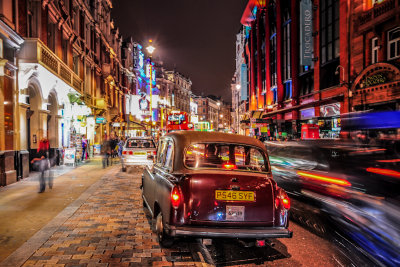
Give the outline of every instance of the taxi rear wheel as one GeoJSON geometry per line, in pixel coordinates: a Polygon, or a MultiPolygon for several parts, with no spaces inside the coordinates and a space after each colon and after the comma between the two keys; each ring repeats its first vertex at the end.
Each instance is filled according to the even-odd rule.
{"type": "Polygon", "coordinates": [[[172,246],[174,239],[166,233],[164,227],[162,211],[157,215],[156,222],[156,232],[158,241],[162,247],[166,247],[167,248],[172,246]]]}

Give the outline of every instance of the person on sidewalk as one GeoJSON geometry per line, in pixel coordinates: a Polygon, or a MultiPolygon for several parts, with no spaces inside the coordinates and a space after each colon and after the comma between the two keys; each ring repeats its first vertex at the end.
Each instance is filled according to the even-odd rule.
{"type": "Polygon", "coordinates": [[[111,148],[109,140],[104,140],[101,146],[102,164],[104,169],[105,168],[109,166],[109,159],[111,155],[111,148]]]}
{"type": "Polygon", "coordinates": [[[85,136],[83,134],[82,136],[82,161],[85,161],[87,158],[87,152],[88,142],[85,136]]]}
{"type": "MultiPolygon", "coordinates": [[[[44,192],[46,187],[45,178],[45,171],[50,169],[49,152],[50,145],[49,144],[49,140],[45,137],[40,140],[38,150],[37,149],[38,154],[38,158],[34,158],[31,162],[35,168],[37,170],[40,172],[39,181],[39,189],[38,193],[42,193],[44,192]]],[[[48,185],[51,190],[53,186],[53,179],[49,171],[48,176],[48,185]]]]}

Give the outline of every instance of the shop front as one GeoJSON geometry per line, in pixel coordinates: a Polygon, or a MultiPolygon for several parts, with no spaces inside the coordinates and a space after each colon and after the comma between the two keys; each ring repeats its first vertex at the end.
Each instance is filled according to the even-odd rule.
{"type": "Polygon", "coordinates": [[[329,104],[321,106],[320,107],[320,116],[318,119],[318,125],[320,130],[320,134],[321,138],[327,138],[331,139],[335,138],[339,138],[340,133],[341,129],[341,123],[340,112],[341,104],[339,103],[331,103],[333,104],[329,104]]]}
{"type": "Polygon", "coordinates": [[[87,157],[83,153],[85,148],[85,152],[89,152],[89,158],[90,156],[90,152],[95,142],[95,120],[92,114],[92,110],[84,104],[80,102],[76,102],[72,103],[65,103],[62,110],[61,129],[61,144],[64,149],[75,149],[75,160],[78,162],[86,159],[87,157]]]}
{"type": "Polygon", "coordinates": [[[304,125],[317,123],[317,121],[315,115],[315,108],[313,107],[309,108],[301,109],[299,111],[299,120],[297,123],[297,128],[299,132],[300,130],[299,134],[301,135],[301,130],[303,126],[304,125]]]}

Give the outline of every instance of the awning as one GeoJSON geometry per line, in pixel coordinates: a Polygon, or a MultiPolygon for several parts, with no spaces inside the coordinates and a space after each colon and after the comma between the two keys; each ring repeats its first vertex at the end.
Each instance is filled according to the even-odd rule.
{"type": "Polygon", "coordinates": [[[251,117],[252,118],[258,119],[262,118],[263,112],[264,111],[253,111],[251,117]]]}

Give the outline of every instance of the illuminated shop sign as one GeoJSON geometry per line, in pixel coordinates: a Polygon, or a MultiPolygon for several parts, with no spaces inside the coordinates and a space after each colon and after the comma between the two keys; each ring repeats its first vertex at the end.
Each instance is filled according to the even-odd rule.
{"type": "Polygon", "coordinates": [[[144,65],[144,55],[142,51],[141,52],[142,46],[139,44],[135,43],[133,46],[133,53],[132,51],[133,57],[133,67],[138,70],[143,69],[144,65]]]}
{"type": "Polygon", "coordinates": [[[335,103],[326,105],[320,107],[320,113],[321,117],[328,117],[339,116],[340,114],[340,103],[335,103]]]}
{"type": "Polygon", "coordinates": [[[152,78],[151,76],[153,83],[156,81],[156,74],[154,66],[154,63],[147,63],[146,66],[146,78],[150,79],[150,71],[152,71],[152,78]]]}
{"type": "Polygon", "coordinates": [[[96,119],[96,123],[100,124],[101,123],[106,123],[107,122],[106,118],[102,117],[97,117],[96,119]]]}
{"type": "Polygon", "coordinates": [[[300,42],[301,50],[300,48],[301,54],[300,60],[301,65],[308,66],[312,64],[313,45],[312,28],[312,0],[302,0],[300,4],[300,26],[301,44],[300,42]]]}
{"type": "MultiPolygon", "coordinates": [[[[153,95],[151,99],[149,95],[143,93],[140,95],[133,95],[131,96],[130,107],[130,113],[134,116],[140,120],[142,120],[146,117],[150,117],[150,103],[152,106],[153,113],[155,112],[159,105],[160,97],[157,95],[153,95]]],[[[155,117],[154,113],[152,117],[155,117]]]]}
{"type": "Polygon", "coordinates": [[[315,109],[313,108],[308,108],[310,109],[306,109],[300,110],[300,114],[301,120],[307,119],[311,119],[311,118],[315,117],[315,109]]]}
{"type": "Polygon", "coordinates": [[[366,78],[365,81],[361,84],[362,86],[360,87],[364,88],[373,86],[385,83],[387,80],[386,73],[380,73],[373,75],[366,78]]]}

